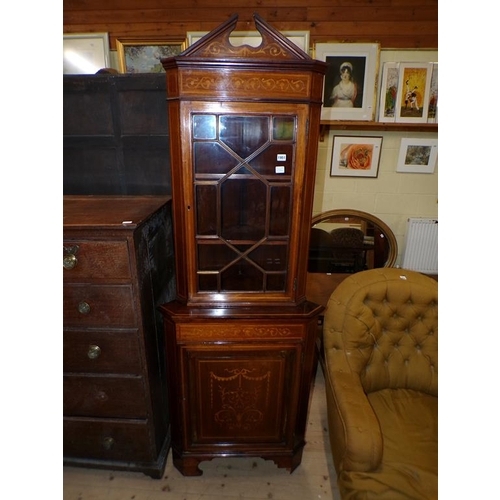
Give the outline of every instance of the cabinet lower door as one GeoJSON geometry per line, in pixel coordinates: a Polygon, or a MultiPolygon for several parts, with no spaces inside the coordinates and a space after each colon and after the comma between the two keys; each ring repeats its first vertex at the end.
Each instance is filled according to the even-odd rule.
{"type": "Polygon", "coordinates": [[[293,440],[299,384],[302,343],[283,345],[262,344],[257,347],[240,345],[181,347],[184,369],[184,410],[188,433],[186,448],[195,451],[213,444],[228,451],[267,447],[289,447],[293,440]]]}

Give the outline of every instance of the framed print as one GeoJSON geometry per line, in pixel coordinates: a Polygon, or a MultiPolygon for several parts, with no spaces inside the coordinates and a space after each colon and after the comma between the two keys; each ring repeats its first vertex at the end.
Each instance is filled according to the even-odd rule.
{"type": "Polygon", "coordinates": [[[378,121],[380,122],[395,122],[395,115],[399,81],[399,62],[386,62],[383,65],[381,86],[380,91],[378,121]]]}
{"type": "Polygon", "coordinates": [[[438,145],[438,139],[407,138],[403,138],[401,142],[396,172],[411,173],[434,173],[437,159],[438,145]]]}
{"type": "Polygon", "coordinates": [[[398,85],[399,89],[396,107],[396,122],[413,123],[427,123],[430,97],[430,85],[432,73],[432,62],[424,62],[420,63],[416,62],[401,62],[399,68],[399,81],[398,85]]]}
{"type": "MultiPolygon", "coordinates": [[[[262,40],[261,34],[257,31],[233,31],[230,35],[230,41],[234,46],[249,45],[253,47],[257,47],[261,44],[262,40]]],[[[296,44],[300,49],[309,54],[310,36],[310,31],[282,31],[281,33],[289,40],[296,44]]],[[[187,32],[187,46],[189,47],[209,32],[197,31],[195,32],[187,32]]]]}
{"type": "Polygon", "coordinates": [[[432,64],[432,73],[430,87],[430,94],[428,113],[428,123],[438,123],[438,63],[436,62],[432,64]]]}
{"type": "Polygon", "coordinates": [[[328,66],[324,81],[323,102],[321,120],[354,120],[373,121],[375,116],[379,61],[380,53],[380,45],[376,43],[363,44],[359,43],[315,43],[315,58],[326,62],[328,66]]]}
{"type": "Polygon", "coordinates": [[[109,45],[109,40],[108,33],[83,33],[79,34],[67,34],[63,35],[63,74],[94,74],[99,70],[110,66],[109,45]]]}
{"type": "Polygon", "coordinates": [[[333,142],[331,170],[330,176],[369,177],[377,177],[378,173],[379,163],[382,141],[382,137],[344,136],[335,136],[333,142]]]}
{"type": "Polygon", "coordinates": [[[159,73],[164,71],[161,61],[162,58],[179,55],[186,48],[186,44],[185,40],[156,40],[139,41],[135,40],[122,41],[116,40],[119,69],[121,73],[159,73]]]}

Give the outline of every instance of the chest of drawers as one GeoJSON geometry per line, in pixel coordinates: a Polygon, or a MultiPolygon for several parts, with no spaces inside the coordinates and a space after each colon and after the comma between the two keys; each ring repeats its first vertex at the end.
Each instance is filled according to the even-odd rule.
{"type": "Polygon", "coordinates": [[[157,307],[175,297],[174,260],[171,239],[170,198],[155,196],[64,196],[63,266],[64,270],[63,305],[64,320],[63,351],[64,463],[68,465],[140,471],[152,477],[161,478],[170,446],[170,423],[166,382],[162,319],[157,307]]]}

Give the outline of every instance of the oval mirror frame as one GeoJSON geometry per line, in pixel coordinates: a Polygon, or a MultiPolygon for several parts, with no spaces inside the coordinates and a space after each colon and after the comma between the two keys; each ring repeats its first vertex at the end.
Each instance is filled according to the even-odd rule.
{"type": "Polygon", "coordinates": [[[351,209],[335,209],[321,213],[312,218],[311,227],[322,222],[326,222],[332,219],[341,217],[346,218],[357,218],[371,223],[378,228],[387,240],[389,247],[387,258],[383,266],[380,267],[393,267],[397,259],[398,253],[398,246],[396,238],[391,229],[382,221],[377,217],[371,214],[362,211],[351,209]]]}

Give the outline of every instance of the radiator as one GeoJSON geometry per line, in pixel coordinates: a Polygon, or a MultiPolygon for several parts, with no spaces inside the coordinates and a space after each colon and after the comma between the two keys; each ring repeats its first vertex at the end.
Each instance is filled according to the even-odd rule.
{"type": "Polygon", "coordinates": [[[438,220],[426,218],[409,218],[408,222],[405,248],[402,261],[402,268],[429,274],[438,274],[438,220]]]}

